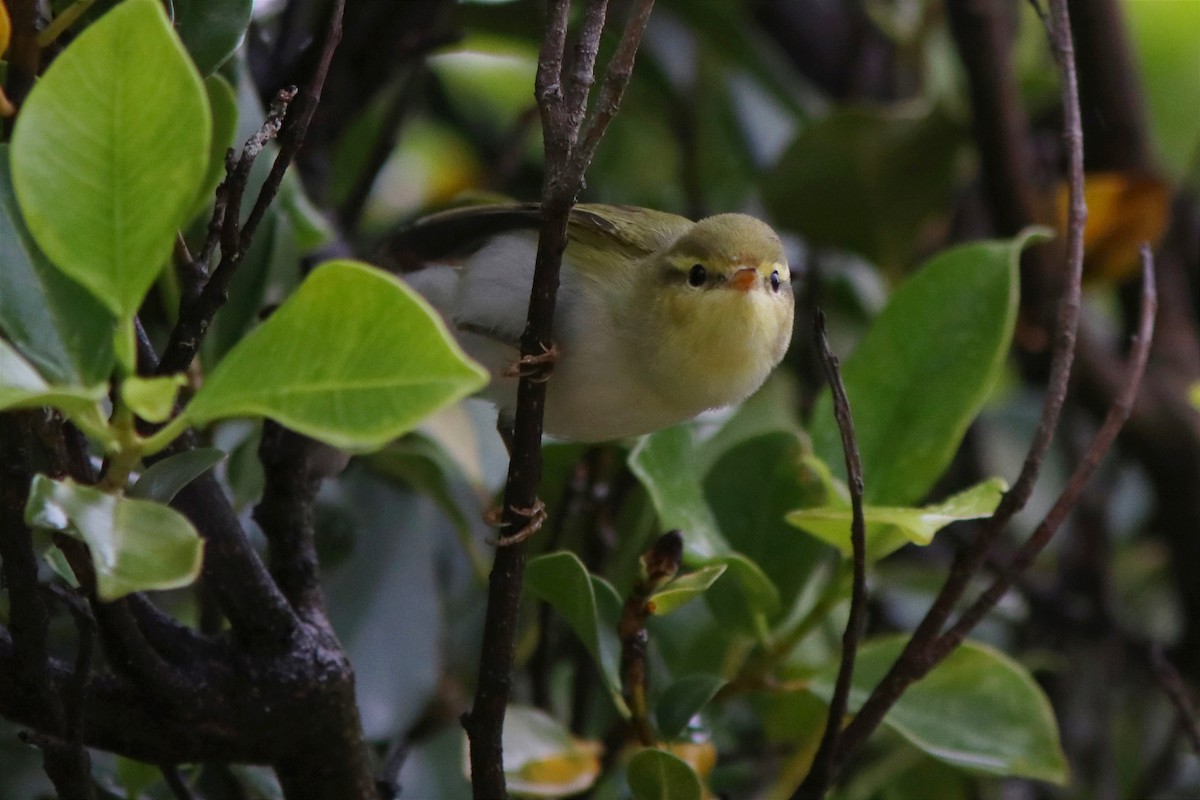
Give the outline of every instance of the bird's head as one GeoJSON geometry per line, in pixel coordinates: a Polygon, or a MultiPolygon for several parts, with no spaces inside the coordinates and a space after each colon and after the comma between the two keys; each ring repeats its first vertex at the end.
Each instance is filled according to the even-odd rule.
{"type": "Polygon", "coordinates": [[[766,224],[748,215],[722,214],[699,221],[657,256],[650,280],[654,280],[656,346],[651,358],[653,371],[681,392],[702,394],[708,405],[717,406],[739,401],[757,388],[783,357],[791,337],[794,305],[789,268],[779,236],[766,224]]]}

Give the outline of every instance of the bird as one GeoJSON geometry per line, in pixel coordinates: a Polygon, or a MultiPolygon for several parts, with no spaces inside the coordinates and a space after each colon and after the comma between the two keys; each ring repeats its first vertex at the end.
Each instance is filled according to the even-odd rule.
{"type": "MultiPolygon", "coordinates": [[[[791,338],[794,310],[791,274],[781,240],[768,224],[742,213],[722,213],[696,221],[670,213],[624,205],[579,204],[571,210],[556,305],[552,350],[542,361],[554,361],[547,385],[543,431],[553,437],[582,442],[619,440],[659,430],[693,418],[704,411],[739,403],[760,387],[785,354],[791,338]]],[[[491,382],[482,394],[498,406],[501,431],[514,420],[520,361],[519,341],[526,323],[541,216],[537,204],[466,206],[422,218],[389,242],[389,250],[434,261],[402,277],[440,313],[464,350],[491,373],[491,382]]]]}

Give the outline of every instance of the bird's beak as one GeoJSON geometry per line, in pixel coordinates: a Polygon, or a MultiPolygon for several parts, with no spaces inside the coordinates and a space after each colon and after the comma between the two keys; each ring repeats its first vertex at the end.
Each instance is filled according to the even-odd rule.
{"type": "Polygon", "coordinates": [[[758,279],[758,273],[756,268],[752,267],[741,267],[728,280],[729,286],[743,292],[747,291],[754,286],[758,279]]]}

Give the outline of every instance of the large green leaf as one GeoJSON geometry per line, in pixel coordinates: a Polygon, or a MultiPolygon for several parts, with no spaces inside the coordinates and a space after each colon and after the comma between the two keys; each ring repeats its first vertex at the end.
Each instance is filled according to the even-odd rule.
{"type": "Polygon", "coordinates": [[[620,644],[617,639],[615,625],[605,620],[597,593],[596,580],[574,553],[563,551],[543,555],[528,561],[523,583],[530,594],[547,603],[563,617],[596,661],[602,678],[617,708],[627,717],[628,711],[622,697],[619,663],[620,644]]]}
{"type": "MultiPolygon", "coordinates": [[[[921,680],[908,688],[885,718],[885,723],[921,750],[942,761],[977,773],[1032,778],[1061,785],[1067,782],[1068,770],[1051,704],[1030,674],[1009,656],[980,643],[966,642],[921,680]]],[[[849,706],[852,712],[857,710],[903,649],[907,637],[898,635],[867,642],[858,651],[849,706]]],[[[814,677],[809,690],[829,702],[839,666],[833,663],[814,677]]]]}
{"type": "MultiPolygon", "coordinates": [[[[865,506],[866,548],[869,562],[880,559],[906,544],[928,545],[938,531],[954,522],[991,516],[1008,486],[1002,478],[991,478],[939,502],[918,508],[902,507],[865,506]]],[[[787,522],[838,548],[844,556],[850,556],[853,550],[850,538],[852,511],[848,502],[814,508],[801,508],[787,514],[787,522]]]]}
{"type": "Polygon", "coordinates": [[[630,789],[635,800],[701,800],[704,794],[699,778],[688,764],[677,756],[662,750],[647,748],[635,754],[630,760],[627,770],[627,777],[630,789]]]}
{"type": "Polygon", "coordinates": [[[28,228],[49,259],[68,275],[82,284],[119,317],[131,318],[171,251],[174,234],[190,213],[207,165],[211,126],[208,104],[201,82],[157,0],[125,0],[89,27],[55,60],[27,98],[14,128],[11,156],[14,188],[28,228]]]}
{"type": "MultiPolygon", "coordinates": [[[[879,505],[906,505],[920,499],[943,472],[1001,372],[1014,327],[1018,300],[1018,260],[1021,249],[1037,234],[1029,231],[1012,240],[973,243],[942,252],[899,288],[841,370],[853,414],[865,485],[864,502],[879,505]]],[[[844,479],[844,455],[827,388],[814,408],[811,432],[815,452],[844,479]]]]}
{"type": "Polygon", "coordinates": [[[31,527],[66,533],[88,544],[97,581],[97,593],[102,600],[112,601],[132,592],[175,588],[188,585],[198,577],[202,564],[203,542],[187,518],[168,506],[153,502],[112,495],[91,487],[77,484],[71,480],[55,481],[43,475],[35,475],[25,510],[25,520],[31,527]]]}
{"type": "Polygon", "coordinates": [[[628,457],[630,469],[648,491],[664,529],[681,529],[689,556],[705,559],[730,551],[730,547],[721,535],[716,519],[703,494],[696,450],[690,425],[679,425],[650,434],[640,440],[628,457]]]}
{"type": "Polygon", "coordinates": [[[813,244],[853,250],[889,269],[906,267],[917,247],[920,228],[947,208],[958,179],[958,150],[966,140],[965,131],[943,111],[912,108],[886,110],[847,108],[805,128],[767,174],[763,182],[764,200],[777,223],[803,234],[813,244]]]}
{"type": "Polygon", "coordinates": [[[114,321],[108,311],[84,289],[55,268],[38,249],[25,227],[12,189],[8,145],[0,145],[0,327],[15,346],[42,374],[55,383],[92,385],[105,380],[110,373],[114,359],[112,341],[114,321]]]}
{"type": "Polygon", "coordinates": [[[473,392],[487,382],[486,373],[463,354],[436,313],[398,279],[368,265],[349,261],[332,261],[317,267],[285,303],[240,343],[215,368],[184,413],[198,424],[233,416],[265,416],[336,447],[359,450],[377,448],[410,429],[430,413],[473,392]]]}
{"type": "Polygon", "coordinates": [[[176,29],[201,74],[207,76],[213,72],[232,55],[240,42],[250,22],[253,4],[253,0],[172,0],[176,29]]]}
{"type": "Polygon", "coordinates": [[[656,704],[656,718],[661,736],[668,740],[678,737],[683,731],[689,722],[715,695],[727,682],[724,678],[714,675],[701,673],[686,676],[672,683],[662,694],[656,704]]]}
{"type": "Polygon", "coordinates": [[[50,385],[42,377],[6,340],[0,338],[0,410],[51,406],[62,410],[72,416],[86,415],[87,421],[103,426],[105,421],[98,402],[106,396],[108,388],[107,383],[100,383],[89,386],[67,385],[50,385]]]}

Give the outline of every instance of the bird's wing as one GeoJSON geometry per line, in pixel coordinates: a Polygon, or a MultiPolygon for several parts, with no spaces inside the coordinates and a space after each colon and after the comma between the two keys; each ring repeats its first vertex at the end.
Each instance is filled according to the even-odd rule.
{"type": "MultiPolygon", "coordinates": [[[[469,206],[436,213],[418,220],[391,238],[388,251],[412,253],[427,260],[461,257],[473,253],[496,235],[538,229],[541,221],[540,208],[536,203],[469,206]]],[[[573,209],[569,222],[569,237],[572,243],[605,251],[617,251],[628,257],[641,258],[665,248],[694,223],[677,215],[629,206],[592,204],[580,204],[573,209]]]]}

